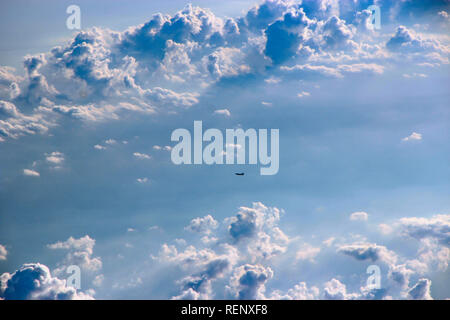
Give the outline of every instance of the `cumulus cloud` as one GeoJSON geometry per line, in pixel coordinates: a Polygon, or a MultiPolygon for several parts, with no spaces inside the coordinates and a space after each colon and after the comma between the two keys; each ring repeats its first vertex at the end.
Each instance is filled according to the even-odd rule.
{"type": "Polygon", "coordinates": [[[384,262],[388,264],[392,264],[396,262],[397,256],[394,252],[389,250],[385,247],[380,245],[369,243],[356,243],[354,244],[346,245],[342,245],[338,247],[338,252],[352,257],[358,260],[364,261],[369,260],[373,262],[380,261],[384,262]]]}
{"type": "Polygon", "coordinates": [[[42,134],[46,133],[48,131],[49,127],[54,125],[54,121],[37,112],[27,115],[21,112],[12,102],[4,101],[0,101],[0,136],[4,137],[8,137],[16,139],[24,135],[32,135],[37,133],[42,134]]]}
{"type": "Polygon", "coordinates": [[[235,269],[232,276],[230,280],[230,284],[228,288],[231,294],[235,297],[242,300],[246,300],[265,299],[265,283],[273,277],[273,270],[269,267],[265,267],[261,265],[253,265],[247,264],[239,267],[235,269]]]}
{"type": "Polygon", "coordinates": [[[438,241],[443,245],[450,246],[450,215],[435,215],[430,218],[421,218],[415,217],[407,218],[403,218],[399,220],[397,226],[402,234],[419,240],[426,238],[434,239],[438,241]]]}
{"type": "Polygon", "coordinates": [[[298,9],[299,10],[293,9],[284,14],[283,18],[270,25],[265,32],[267,39],[264,53],[270,58],[274,64],[279,64],[294,56],[297,52],[302,42],[304,42],[305,32],[308,26],[312,23],[305,14],[302,8],[298,9]]]}
{"type": "MultiPolygon", "coordinates": [[[[361,2],[343,4],[332,1],[309,1],[266,0],[246,11],[242,17],[222,19],[209,10],[189,5],[173,15],[156,14],[143,24],[132,26],[122,32],[99,28],[80,31],[70,41],[42,54],[26,56],[24,60],[25,77],[17,76],[13,68],[0,66],[0,141],[30,134],[43,134],[58,124],[61,117],[92,122],[121,120],[123,113],[138,112],[153,116],[181,111],[198,103],[203,92],[223,79],[250,75],[271,84],[279,83],[280,78],[298,78],[302,79],[339,78],[356,74],[377,75],[394,66],[385,61],[403,63],[405,56],[411,56],[419,63],[437,64],[448,63],[448,47],[441,38],[421,35],[404,26],[399,26],[386,44],[381,42],[383,38],[361,29],[361,25],[369,26],[369,13],[361,2]]],[[[397,12],[410,5],[405,3],[395,5],[383,2],[383,8],[397,12]]],[[[441,17],[446,16],[445,5],[433,8],[434,15],[441,17]]],[[[223,110],[222,115],[230,115],[223,110]]]]}
{"type": "MultiPolygon", "coordinates": [[[[185,229],[202,236],[201,241],[205,247],[203,248],[192,245],[188,245],[181,251],[173,245],[164,244],[161,248],[160,253],[155,259],[184,267],[185,271],[190,271],[188,275],[177,282],[181,285],[181,293],[174,298],[180,299],[191,298],[200,299],[211,298],[213,295],[212,286],[214,282],[226,275],[230,276],[234,274],[236,278],[241,276],[239,267],[248,264],[257,265],[286,250],[286,245],[290,239],[278,228],[277,224],[281,213],[280,209],[267,207],[261,203],[254,203],[252,207],[241,207],[236,215],[225,219],[222,225],[210,215],[200,218],[194,218],[185,229]],[[228,231],[224,235],[220,230],[228,231]]],[[[254,292],[261,292],[262,287],[258,285],[259,289],[243,288],[236,282],[232,282],[229,289],[231,294],[239,296],[239,291],[245,292],[246,296],[250,296],[254,292]]],[[[248,267],[250,276],[252,268],[248,267]]]]}
{"type": "Polygon", "coordinates": [[[51,244],[47,245],[48,248],[54,250],[66,250],[67,253],[63,261],[63,265],[54,272],[62,272],[62,269],[69,265],[76,265],[85,270],[91,272],[96,272],[102,268],[102,260],[98,257],[93,257],[93,251],[95,244],[95,240],[87,235],[78,239],[73,237],[69,237],[66,241],[61,241],[51,244]]]}
{"type": "Polygon", "coordinates": [[[66,286],[66,280],[62,280],[56,277],[52,276],[48,267],[39,263],[23,264],[19,269],[12,274],[7,273],[1,274],[0,298],[7,300],[88,300],[94,299],[90,292],[85,293],[77,291],[75,288],[66,286]]]}
{"type": "Polygon", "coordinates": [[[202,233],[207,235],[212,233],[214,229],[218,228],[218,222],[210,215],[208,215],[202,218],[196,218],[190,221],[190,224],[184,229],[194,232],[202,233]]]}
{"type": "Polygon", "coordinates": [[[297,284],[292,288],[288,289],[288,291],[284,293],[282,291],[278,290],[273,291],[269,299],[284,300],[314,300],[319,298],[320,289],[314,286],[309,289],[305,282],[301,282],[297,284]]]}
{"type": "Polygon", "coordinates": [[[323,295],[324,299],[329,300],[350,300],[355,299],[359,296],[356,294],[351,294],[347,293],[347,289],[345,284],[341,283],[338,279],[333,279],[325,283],[323,295]]]}
{"type": "Polygon", "coordinates": [[[412,59],[418,62],[432,62],[440,64],[448,64],[448,60],[449,48],[436,38],[426,38],[404,26],[399,26],[396,30],[395,34],[392,36],[386,44],[386,47],[389,51],[399,53],[412,59]]]}
{"type": "Polygon", "coordinates": [[[179,264],[184,267],[194,272],[177,282],[181,285],[181,294],[173,298],[178,299],[185,299],[189,297],[197,299],[206,299],[214,297],[211,287],[213,281],[218,278],[231,269],[232,266],[237,262],[238,254],[236,248],[226,244],[221,245],[217,251],[209,249],[198,249],[193,246],[188,246],[184,251],[180,252],[175,247],[164,244],[158,258],[162,261],[174,262],[179,264]]]}
{"type": "Polygon", "coordinates": [[[395,299],[413,298],[424,299],[431,297],[426,294],[431,284],[419,280],[435,266],[437,271],[445,271],[450,260],[450,250],[445,244],[447,216],[438,215],[430,218],[406,218],[390,224],[396,236],[418,238],[420,246],[416,254],[403,254],[387,249],[385,246],[365,241],[342,245],[343,238],[331,237],[324,241],[325,249],[305,243],[293,250],[291,245],[297,242],[298,237],[288,237],[278,226],[282,210],[268,207],[258,202],[249,207],[240,207],[236,214],[219,222],[210,215],[192,219],[186,229],[197,235],[200,241],[175,240],[175,245],[163,244],[158,255],[153,257],[168,267],[176,268],[179,278],[175,283],[180,290],[172,299],[210,299],[218,296],[226,298],[247,299],[395,299]],[[387,273],[382,288],[376,289],[368,287],[365,282],[359,288],[349,287],[337,275],[323,284],[323,290],[319,289],[317,283],[309,285],[302,280],[284,290],[274,288],[266,293],[266,287],[280,267],[279,263],[271,258],[306,260],[313,262],[319,253],[327,255],[334,251],[328,250],[334,243],[338,254],[344,254],[362,262],[370,262],[383,263],[387,273]],[[411,281],[418,282],[411,286],[411,281]]]}

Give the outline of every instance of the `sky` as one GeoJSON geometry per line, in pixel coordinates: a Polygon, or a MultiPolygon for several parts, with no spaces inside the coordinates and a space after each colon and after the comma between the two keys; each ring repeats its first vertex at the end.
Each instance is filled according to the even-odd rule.
{"type": "Polygon", "coordinates": [[[0,7],[0,299],[450,299],[450,176],[449,11],[449,1],[292,1],[288,0],[174,1],[20,1],[1,1],[0,7]],[[170,139],[174,129],[183,128],[193,133],[195,121],[202,121],[203,129],[263,129],[279,129],[279,171],[273,175],[260,175],[262,164],[208,165],[173,164],[171,155],[177,142],[170,139]],[[68,28],[66,8],[75,3],[80,9],[80,30],[68,28]],[[69,266],[79,267],[80,286],[73,288],[69,266]],[[380,8],[380,29],[374,28],[370,4],[380,8]],[[378,287],[372,284],[373,275],[380,281],[378,287]]]}

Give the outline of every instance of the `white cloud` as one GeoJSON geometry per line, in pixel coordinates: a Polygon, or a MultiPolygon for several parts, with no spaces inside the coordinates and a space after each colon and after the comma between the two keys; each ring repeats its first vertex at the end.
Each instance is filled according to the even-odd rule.
{"type": "Polygon", "coordinates": [[[338,280],[337,279],[333,279],[325,283],[324,290],[324,299],[329,300],[352,300],[358,298],[358,294],[351,294],[347,293],[346,285],[342,283],[338,280]]]}
{"type": "Polygon", "coordinates": [[[27,176],[39,177],[40,175],[40,173],[36,171],[29,169],[24,169],[23,172],[24,175],[27,176]]]}
{"type": "Polygon", "coordinates": [[[151,157],[150,155],[143,153],[136,152],[132,154],[134,155],[133,156],[137,158],[138,159],[150,159],[151,157]]]}
{"type": "Polygon", "coordinates": [[[402,141],[415,141],[422,140],[422,134],[414,132],[412,134],[402,139],[402,141]]]}
{"type": "MultiPolygon", "coordinates": [[[[91,272],[96,272],[102,268],[102,260],[98,257],[92,257],[93,253],[93,249],[95,245],[95,240],[87,235],[78,239],[70,237],[64,242],[58,242],[51,244],[47,245],[48,248],[56,250],[66,250],[68,251],[63,261],[63,265],[76,265],[85,270],[91,272]]],[[[61,267],[54,271],[60,273],[64,267],[61,267]]]]}
{"type": "Polygon", "coordinates": [[[235,269],[231,278],[228,288],[232,296],[241,300],[258,300],[265,299],[265,283],[273,277],[273,270],[269,267],[265,267],[261,265],[255,265],[245,264],[235,269]]]}
{"type": "Polygon", "coordinates": [[[420,279],[415,285],[415,286],[408,291],[408,294],[411,299],[418,300],[432,300],[431,294],[430,293],[431,285],[431,281],[428,279],[420,279]]]}
{"type": "Polygon", "coordinates": [[[300,98],[306,97],[310,96],[310,93],[305,91],[303,91],[299,93],[296,95],[300,98]]]}
{"type": "Polygon", "coordinates": [[[171,151],[172,149],[172,147],[168,145],[164,146],[154,145],[153,148],[154,150],[158,150],[158,151],[162,150],[167,151],[171,151]]]}
{"type": "MultiPolygon", "coordinates": [[[[296,2],[276,0],[264,2],[252,8],[240,18],[219,18],[209,10],[189,5],[173,15],[156,14],[148,21],[120,32],[99,28],[94,28],[77,33],[71,41],[56,47],[50,52],[24,57],[26,76],[17,76],[11,67],[0,67],[0,114],[7,117],[0,119],[0,139],[17,138],[26,134],[44,134],[64,117],[93,122],[121,120],[123,114],[135,112],[156,116],[162,113],[179,112],[198,103],[201,94],[208,88],[226,78],[251,76],[273,86],[285,79],[341,78],[357,74],[378,75],[383,73],[385,68],[395,68],[406,60],[421,64],[439,65],[448,63],[448,48],[445,38],[417,33],[401,25],[385,44],[385,36],[378,37],[375,32],[360,28],[369,21],[369,13],[356,3],[344,6],[324,1],[317,3],[305,0],[301,7],[296,2]],[[25,114],[14,104],[20,100],[20,107],[34,112],[25,114]],[[352,15],[345,20],[337,17],[344,12],[352,15]]],[[[448,17],[447,11],[441,9],[435,13],[440,17],[448,17]]],[[[413,71],[411,75],[421,75],[413,71]]]]}
{"type": "Polygon", "coordinates": [[[264,80],[264,81],[269,84],[276,84],[281,82],[281,79],[279,78],[273,77],[271,77],[264,80]]]}
{"type": "Polygon", "coordinates": [[[285,293],[279,290],[276,290],[271,294],[270,299],[281,300],[314,300],[319,298],[319,288],[315,287],[308,288],[307,284],[305,282],[301,282],[297,284],[292,288],[291,288],[285,293]]]}
{"type": "Polygon", "coordinates": [[[65,160],[64,155],[63,153],[56,151],[49,154],[46,154],[46,161],[53,164],[58,165],[59,165],[65,160]]]}
{"type": "Polygon", "coordinates": [[[105,140],[105,143],[111,145],[113,145],[117,143],[117,141],[113,139],[109,139],[105,140]]]}
{"type": "Polygon", "coordinates": [[[208,215],[202,218],[199,217],[191,220],[190,224],[184,229],[194,232],[202,233],[207,235],[212,233],[212,231],[218,227],[218,222],[210,215],[208,215]]]}
{"type": "Polygon", "coordinates": [[[360,211],[362,212],[355,212],[350,215],[350,220],[355,221],[367,221],[368,219],[368,214],[366,212],[360,211]]]}
{"type": "Polygon", "coordinates": [[[308,244],[305,244],[303,247],[296,252],[296,259],[299,260],[308,260],[312,262],[314,262],[314,258],[320,253],[321,249],[320,247],[314,247],[308,244]]]}
{"type": "Polygon", "coordinates": [[[193,245],[186,240],[173,242],[177,245],[163,244],[156,259],[166,268],[175,267],[181,272],[177,284],[181,290],[172,298],[177,299],[211,299],[217,295],[227,298],[264,299],[402,299],[414,296],[427,298],[427,283],[421,284],[420,288],[425,287],[423,295],[419,289],[411,290],[416,286],[410,286],[410,279],[415,280],[434,270],[446,271],[450,258],[450,249],[445,245],[446,235],[447,216],[438,215],[431,218],[405,218],[389,224],[397,236],[418,238],[420,246],[416,254],[403,254],[388,249],[383,245],[367,242],[363,236],[353,236],[358,242],[347,244],[340,243],[340,238],[330,237],[322,243],[329,248],[335,244],[338,253],[347,255],[361,262],[382,263],[387,273],[382,289],[374,289],[364,286],[350,293],[338,274],[324,285],[323,292],[314,286],[309,287],[304,281],[285,291],[273,288],[266,294],[266,286],[286,259],[292,260],[293,256],[300,260],[314,261],[318,254],[329,255],[332,251],[327,249],[322,252],[321,248],[304,243],[300,248],[292,245],[298,237],[289,238],[278,226],[282,211],[276,208],[267,207],[261,203],[254,203],[252,207],[240,207],[236,215],[225,219],[220,224],[211,216],[193,219],[186,229],[194,232],[198,238],[193,245]],[[228,284],[222,293],[221,289],[224,282],[228,284]]]}
{"type": "Polygon", "coordinates": [[[2,260],[6,260],[7,258],[6,259],[8,252],[5,246],[0,244],[0,261],[2,260]]]}
{"type": "Polygon", "coordinates": [[[231,116],[231,112],[227,109],[219,109],[217,110],[216,111],[215,109],[214,114],[223,115],[227,117],[230,117],[231,116]]]}
{"type": "Polygon", "coordinates": [[[150,181],[149,180],[147,177],[142,177],[144,178],[137,178],[136,181],[141,184],[144,184],[150,181]]]}

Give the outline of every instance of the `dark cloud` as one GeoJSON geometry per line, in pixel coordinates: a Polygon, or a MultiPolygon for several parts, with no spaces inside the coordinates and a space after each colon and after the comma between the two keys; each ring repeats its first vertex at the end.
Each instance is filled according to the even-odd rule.
{"type": "Polygon", "coordinates": [[[382,261],[390,264],[395,262],[397,258],[395,252],[389,251],[386,247],[374,244],[368,243],[356,243],[358,244],[343,245],[338,248],[338,252],[353,257],[358,260],[363,260],[361,261],[369,260],[374,262],[377,261],[382,261]]]}
{"type": "Polygon", "coordinates": [[[92,295],[86,293],[78,292],[72,287],[66,286],[66,281],[52,276],[47,266],[39,263],[23,264],[19,269],[12,274],[4,273],[1,277],[0,297],[6,300],[23,300],[27,299],[38,300],[64,300],[93,299],[92,295]]]}
{"type": "Polygon", "coordinates": [[[237,299],[245,300],[264,299],[265,284],[268,280],[272,278],[273,272],[270,267],[266,267],[259,265],[253,265],[247,264],[239,267],[235,269],[232,277],[230,283],[230,291],[237,299]]]}

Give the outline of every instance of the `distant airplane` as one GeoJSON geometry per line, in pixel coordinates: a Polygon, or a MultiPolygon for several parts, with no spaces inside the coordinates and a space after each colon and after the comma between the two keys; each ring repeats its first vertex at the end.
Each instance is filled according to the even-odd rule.
{"type": "Polygon", "coordinates": [[[235,175],[240,176],[244,176],[244,175],[243,171],[242,173],[235,173],[235,175]]]}

